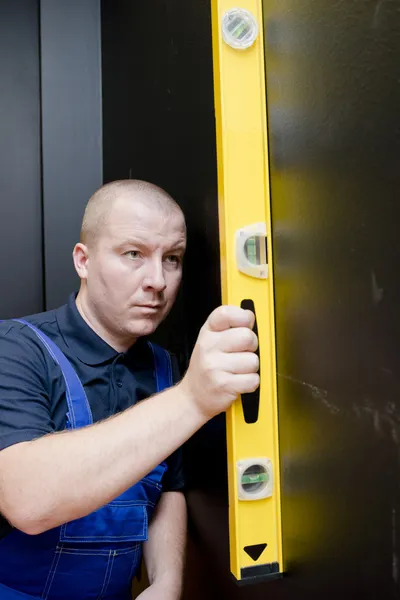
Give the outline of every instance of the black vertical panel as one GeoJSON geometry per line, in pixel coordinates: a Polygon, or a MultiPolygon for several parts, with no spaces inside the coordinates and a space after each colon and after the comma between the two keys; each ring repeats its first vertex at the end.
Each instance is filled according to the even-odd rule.
{"type": "Polygon", "coordinates": [[[159,1],[133,2],[129,0],[102,0],[103,121],[104,181],[122,178],[136,178],[148,180],[165,188],[181,205],[187,217],[189,242],[184,279],[183,293],[166,326],[157,338],[184,358],[196,339],[199,327],[208,314],[220,302],[217,210],[216,197],[216,170],[211,41],[210,9],[208,1],[195,2],[159,1]]]}
{"type": "Polygon", "coordinates": [[[283,580],[240,588],[229,578],[226,511],[222,500],[209,504],[209,494],[198,491],[195,497],[197,523],[202,523],[201,541],[208,555],[204,561],[212,588],[206,598],[238,600],[354,600],[398,599],[400,595],[400,452],[400,313],[399,240],[400,139],[399,116],[400,96],[400,13],[397,1],[264,0],[264,14],[273,229],[280,444],[281,456],[283,548],[287,573],[283,580]]]}
{"type": "Polygon", "coordinates": [[[399,599],[400,499],[399,425],[400,421],[400,315],[399,238],[400,138],[399,117],[400,95],[400,3],[389,1],[338,2],[331,0],[268,0],[264,4],[270,144],[272,204],[274,236],[280,426],[283,493],[283,532],[288,578],[269,591],[276,598],[399,599]]]}
{"type": "Polygon", "coordinates": [[[40,140],[40,89],[38,3],[34,0],[17,0],[13,2],[1,0],[0,5],[0,273],[1,283],[0,306],[0,319],[37,312],[42,309],[41,203],[40,140]]]}
{"type": "Polygon", "coordinates": [[[78,241],[81,221],[85,205],[91,195],[102,183],[101,71],[100,28],[100,0],[41,0],[41,30],[43,161],[43,183],[44,207],[46,308],[52,308],[64,302],[68,294],[79,286],[79,282],[74,270],[71,255],[74,244],[78,241]]]}

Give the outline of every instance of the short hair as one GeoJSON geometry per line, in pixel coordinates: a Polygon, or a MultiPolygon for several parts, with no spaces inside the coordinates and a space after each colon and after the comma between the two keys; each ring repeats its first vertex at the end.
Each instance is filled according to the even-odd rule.
{"type": "Polygon", "coordinates": [[[163,189],[151,183],[145,181],[130,179],[125,180],[119,180],[108,183],[99,188],[88,201],[83,218],[80,236],[80,241],[86,245],[94,245],[106,223],[109,214],[116,200],[122,197],[132,195],[132,199],[166,212],[177,212],[183,214],[181,209],[175,200],[163,189]]]}

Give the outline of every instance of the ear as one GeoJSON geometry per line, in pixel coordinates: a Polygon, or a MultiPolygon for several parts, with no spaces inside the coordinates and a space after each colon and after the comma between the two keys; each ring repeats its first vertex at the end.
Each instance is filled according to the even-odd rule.
{"type": "Polygon", "coordinates": [[[75,268],[78,275],[81,279],[86,279],[88,274],[88,267],[89,255],[87,246],[81,243],[75,245],[73,252],[73,259],[75,268]]]}

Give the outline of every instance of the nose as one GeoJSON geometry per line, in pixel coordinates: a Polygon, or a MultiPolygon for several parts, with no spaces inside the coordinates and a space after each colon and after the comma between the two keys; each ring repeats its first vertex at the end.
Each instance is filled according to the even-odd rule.
{"type": "Polygon", "coordinates": [[[146,271],[145,276],[143,281],[143,285],[144,289],[157,291],[155,292],[159,293],[164,291],[166,287],[166,283],[165,278],[163,267],[162,260],[156,258],[151,259],[146,266],[146,271]]]}

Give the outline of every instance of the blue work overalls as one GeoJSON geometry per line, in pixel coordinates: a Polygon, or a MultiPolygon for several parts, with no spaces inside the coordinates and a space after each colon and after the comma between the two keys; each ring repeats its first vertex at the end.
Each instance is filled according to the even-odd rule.
{"type": "MultiPolygon", "coordinates": [[[[30,536],[14,529],[0,541],[0,600],[130,600],[132,579],[141,562],[142,544],[147,539],[149,522],[162,490],[162,479],[167,467],[163,462],[144,478],[113,501],[87,516],[70,522],[39,535],[30,536]]],[[[67,415],[67,428],[76,429],[90,425],[93,421],[89,404],[83,387],[74,369],[57,345],[38,329],[25,321],[19,320],[31,328],[60,367],[65,381],[68,410],[67,415]]],[[[173,385],[170,355],[158,346],[150,344],[153,353],[157,392],[173,385]]]]}

